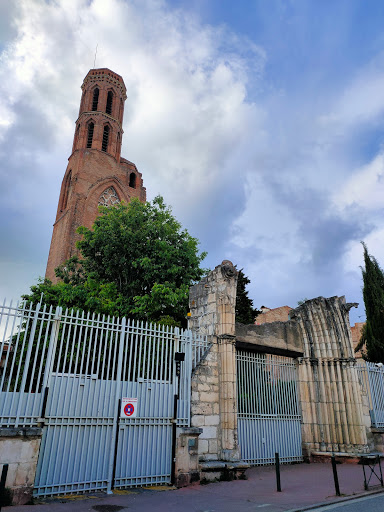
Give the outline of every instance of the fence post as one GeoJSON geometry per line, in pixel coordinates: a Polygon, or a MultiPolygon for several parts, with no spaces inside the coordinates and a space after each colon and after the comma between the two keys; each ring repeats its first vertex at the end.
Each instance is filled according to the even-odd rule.
{"type": "Polygon", "coordinates": [[[275,460],[276,478],[277,492],[281,492],[281,487],[280,472],[280,468],[279,453],[275,453],[275,460]]]}
{"type": "Polygon", "coordinates": [[[332,468],[333,472],[334,482],[336,494],[338,496],[340,496],[340,491],[338,478],[336,464],[335,456],[333,454],[331,457],[332,468]]]}
{"type": "Polygon", "coordinates": [[[184,398],[187,402],[187,426],[190,427],[191,417],[191,384],[193,363],[192,358],[192,347],[193,339],[191,330],[188,329],[186,339],[186,347],[185,351],[186,355],[186,361],[184,364],[184,386],[185,394],[184,398]]]}
{"type": "MultiPolygon", "coordinates": [[[[111,398],[115,404],[117,400],[118,407],[120,402],[121,394],[121,379],[123,355],[124,351],[124,346],[126,331],[126,318],[124,317],[121,322],[121,330],[119,342],[119,347],[117,367],[116,384],[116,392],[114,397],[112,396],[111,398]]],[[[107,481],[107,494],[112,494],[112,480],[114,480],[114,467],[116,463],[117,452],[116,445],[117,432],[118,422],[118,416],[114,413],[114,417],[112,429],[111,445],[109,461],[107,481]]],[[[120,415],[120,409],[117,414],[120,415]]]]}

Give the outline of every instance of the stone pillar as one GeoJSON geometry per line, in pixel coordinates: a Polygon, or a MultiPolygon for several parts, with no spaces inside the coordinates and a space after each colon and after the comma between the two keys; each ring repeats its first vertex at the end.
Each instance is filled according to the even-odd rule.
{"type": "Polygon", "coordinates": [[[356,369],[349,319],[349,310],[357,304],[347,304],[344,297],[332,297],[327,299],[321,297],[307,301],[290,313],[290,318],[297,322],[302,334],[305,355],[299,359],[299,371],[300,389],[303,423],[303,446],[308,456],[318,453],[364,453],[368,451],[365,423],[362,400],[362,392],[356,369]]]}
{"type": "MultiPolygon", "coordinates": [[[[190,295],[190,328],[198,332],[212,337],[213,347],[212,354],[217,354],[218,373],[219,425],[215,426],[217,453],[217,459],[228,461],[240,461],[240,453],[237,435],[236,377],[235,330],[235,314],[237,279],[237,270],[230,261],[225,260],[211,272],[199,283],[191,288],[190,295]]],[[[197,405],[199,412],[199,425],[204,429],[200,438],[202,443],[205,438],[205,430],[212,430],[212,423],[205,424],[205,419],[197,405]]],[[[214,453],[209,453],[205,460],[212,460],[214,453]]],[[[195,386],[195,394],[200,397],[199,390],[195,386]]],[[[211,422],[215,418],[207,417],[207,421],[211,422]]],[[[192,401],[192,414],[195,406],[192,401]]]]}
{"type": "Polygon", "coordinates": [[[198,457],[198,438],[202,431],[202,428],[178,428],[177,437],[176,454],[175,483],[178,488],[190,485],[190,484],[200,481],[200,475],[198,457]]]}

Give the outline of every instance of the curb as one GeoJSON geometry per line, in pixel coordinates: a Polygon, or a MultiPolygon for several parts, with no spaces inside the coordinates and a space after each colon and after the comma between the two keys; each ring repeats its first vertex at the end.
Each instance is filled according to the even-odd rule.
{"type": "Polygon", "coordinates": [[[337,499],[333,499],[332,501],[322,502],[312,505],[305,507],[298,508],[286,510],[285,512],[303,512],[311,510],[315,510],[319,508],[336,504],[340,504],[357,499],[374,495],[384,493],[384,488],[374,490],[362,493],[344,497],[337,499]]]}

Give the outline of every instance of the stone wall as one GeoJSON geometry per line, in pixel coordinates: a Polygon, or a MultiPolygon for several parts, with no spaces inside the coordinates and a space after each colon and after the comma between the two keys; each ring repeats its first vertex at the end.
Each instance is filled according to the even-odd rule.
{"type": "Polygon", "coordinates": [[[211,348],[205,360],[201,363],[192,377],[191,416],[191,426],[203,428],[199,438],[198,449],[199,459],[203,461],[216,460],[220,458],[221,446],[221,431],[220,420],[219,397],[219,360],[218,345],[214,344],[211,348]]]}
{"type": "Polygon", "coordinates": [[[293,357],[297,357],[303,355],[303,340],[299,326],[296,321],[288,321],[286,322],[279,322],[267,323],[260,325],[251,324],[247,325],[236,323],[235,331],[236,333],[236,346],[239,348],[245,348],[257,351],[293,357]]]}
{"type": "Polygon", "coordinates": [[[22,505],[27,503],[31,500],[39,451],[41,438],[41,428],[0,428],[0,464],[1,468],[5,464],[9,465],[8,473],[5,486],[11,489],[14,505],[18,504],[22,505]]]}

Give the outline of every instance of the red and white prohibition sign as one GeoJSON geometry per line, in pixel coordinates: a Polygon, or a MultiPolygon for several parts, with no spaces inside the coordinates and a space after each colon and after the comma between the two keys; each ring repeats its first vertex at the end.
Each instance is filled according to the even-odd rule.
{"type": "Polygon", "coordinates": [[[121,418],[132,418],[136,417],[137,409],[137,398],[122,398],[121,407],[121,418]]]}

